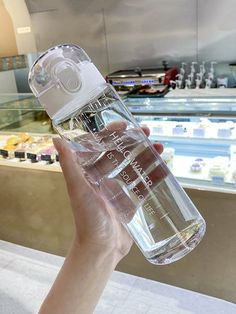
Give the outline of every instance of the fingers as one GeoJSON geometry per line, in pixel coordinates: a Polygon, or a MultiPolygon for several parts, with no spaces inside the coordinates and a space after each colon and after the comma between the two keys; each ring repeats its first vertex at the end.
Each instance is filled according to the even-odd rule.
{"type": "MultiPolygon", "coordinates": [[[[153,145],[154,149],[160,154],[163,152],[163,145],[160,143],[156,143],[154,144],[153,145]]],[[[142,127],[142,129],[146,136],[149,137],[150,135],[150,129],[147,127],[142,127]]]]}
{"type": "Polygon", "coordinates": [[[164,149],[162,144],[160,143],[156,143],[154,144],[153,145],[154,149],[160,154],[163,152],[163,148],[164,149]]]}
{"type": "MultiPolygon", "coordinates": [[[[60,156],[60,162],[63,173],[68,187],[69,192],[72,191],[76,190],[78,187],[82,185],[86,188],[85,186],[87,185],[87,180],[85,179],[83,171],[79,164],[78,165],[77,156],[73,153],[72,153],[67,143],[61,139],[59,138],[55,138],[54,137],[53,142],[60,156]]],[[[156,151],[160,154],[163,152],[163,145],[159,143],[155,143],[153,146],[156,151]]],[[[150,132],[149,130],[146,126],[143,130],[147,136],[150,132]]],[[[120,128],[124,127],[124,124],[123,126],[119,123],[120,128]]]]}
{"type": "Polygon", "coordinates": [[[106,125],[106,130],[111,131],[122,131],[126,130],[127,126],[127,123],[124,121],[116,121],[112,122],[106,125]]]}
{"type": "Polygon", "coordinates": [[[59,154],[60,159],[59,157],[61,167],[69,190],[72,189],[73,191],[76,187],[85,182],[85,181],[81,167],[77,164],[75,153],[74,155],[68,146],[68,145],[65,141],[59,138],[54,138],[53,141],[55,147],[59,154]]]}
{"type": "Polygon", "coordinates": [[[150,133],[150,129],[147,127],[141,127],[146,136],[149,137],[150,133]]]}

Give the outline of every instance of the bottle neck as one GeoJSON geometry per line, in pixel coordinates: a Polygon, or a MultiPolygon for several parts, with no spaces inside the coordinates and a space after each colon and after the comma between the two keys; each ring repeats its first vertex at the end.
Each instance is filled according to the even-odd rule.
{"type": "Polygon", "coordinates": [[[58,111],[52,118],[53,121],[55,125],[56,125],[66,120],[71,116],[91,102],[95,99],[100,97],[108,87],[111,84],[105,83],[92,90],[89,94],[84,95],[84,97],[79,97],[81,98],[74,99],[58,111]]]}

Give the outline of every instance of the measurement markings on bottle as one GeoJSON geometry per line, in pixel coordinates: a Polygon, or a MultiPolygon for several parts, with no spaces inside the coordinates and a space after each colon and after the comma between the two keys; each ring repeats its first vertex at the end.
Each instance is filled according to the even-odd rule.
{"type": "Polygon", "coordinates": [[[168,212],[166,213],[160,217],[160,220],[168,216],[170,214],[168,212]]]}
{"type": "MultiPolygon", "coordinates": [[[[112,137],[113,141],[116,145],[116,151],[122,154],[134,171],[138,175],[142,176],[145,189],[142,190],[149,190],[149,188],[152,184],[152,180],[150,178],[145,172],[133,155],[129,150],[127,150],[122,140],[115,130],[108,136],[112,137]]],[[[124,170],[119,173],[119,174],[122,179],[126,185],[130,185],[133,181],[128,173],[124,170]]],[[[119,166],[119,162],[115,156],[114,152],[109,152],[105,155],[111,162],[114,167],[119,166]]],[[[141,192],[140,189],[135,186],[129,191],[132,191],[139,201],[144,201],[145,197],[141,192]]],[[[150,215],[156,214],[156,210],[149,203],[143,204],[143,209],[150,215]]],[[[103,141],[98,133],[90,132],[94,139],[101,144],[103,144],[103,141]]],[[[84,122],[89,131],[89,118],[84,114],[84,122]]],[[[103,126],[105,130],[109,130],[105,125],[101,123],[99,127],[103,126]]],[[[119,192],[118,194],[115,196],[118,196],[119,192]]]]}

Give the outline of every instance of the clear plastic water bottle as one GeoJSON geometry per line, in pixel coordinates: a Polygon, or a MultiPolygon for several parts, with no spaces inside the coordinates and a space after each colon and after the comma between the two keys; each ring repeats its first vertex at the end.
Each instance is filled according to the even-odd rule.
{"type": "Polygon", "coordinates": [[[48,50],[38,58],[32,67],[29,76],[29,84],[34,94],[45,108],[52,120],[55,129],[77,155],[77,160],[84,170],[89,181],[98,186],[101,194],[108,202],[128,231],[148,261],[154,264],[168,264],[181,258],[194,249],[205,233],[205,222],[189,198],[183,190],[153,147],[151,143],[124,104],[112,86],[108,84],[86,54],[80,47],[73,45],[60,45],[48,50]]]}

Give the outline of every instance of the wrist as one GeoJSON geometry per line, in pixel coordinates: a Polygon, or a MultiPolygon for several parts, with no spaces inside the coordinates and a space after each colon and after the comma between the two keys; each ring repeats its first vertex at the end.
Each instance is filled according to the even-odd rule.
{"type": "Polygon", "coordinates": [[[87,263],[92,263],[94,267],[98,268],[103,267],[104,269],[104,265],[105,265],[111,269],[114,270],[116,266],[123,257],[115,248],[107,247],[102,245],[92,244],[88,242],[86,242],[80,243],[76,237],[72,242],[72,246],[69,252],[69,255],[74,256],[72,257],[79,260],[83,260],[87,263]]]}

